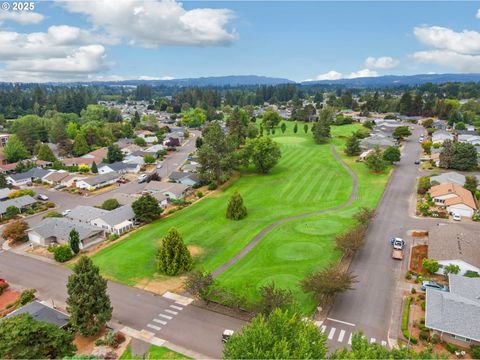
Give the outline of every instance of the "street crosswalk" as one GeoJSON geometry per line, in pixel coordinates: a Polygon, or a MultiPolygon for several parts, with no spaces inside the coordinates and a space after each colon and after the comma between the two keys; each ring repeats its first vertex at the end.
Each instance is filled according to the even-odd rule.
{"type": "Polygon", "coordinates": [[[176,301],[172,304],[168,305],[168,308],[163,309],[153,320],[145,326],[155,331],[161,331],[162,327],[168,324],[168,321],[171,321],[178,313],[184,309],[184,307],[188,305],[188,303],[176,301]]]}
{"type": "MultiPolygon", "coordinates": [[[[357,329],[353,324],[343,323],[336,324],[335,322],[328,321],[324,324],[323,322],[316,323],[320,331],[327,336],[329,343],[334,344],[338,346],[350,346],[352,343],[352,337],[354,333],[360,331],[360,329],[357,329]]],[[[388,347],[388,344],[386,340],[379,340],[375,337],[367,337],[370,343],[376,343],[382,346],[388,347]]]]}

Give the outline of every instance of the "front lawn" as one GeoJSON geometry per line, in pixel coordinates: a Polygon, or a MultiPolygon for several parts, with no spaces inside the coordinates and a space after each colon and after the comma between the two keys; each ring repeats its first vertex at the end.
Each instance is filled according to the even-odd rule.
{"type": "Polygon", "coordinates": [[[179,353],[173,351],[166,347],[161,347],[153,345],[149,348],[148,352],[144,358],[139,357],[132,354],[130,345],[128,345],[126,349],[119,359],[122,360],[140,359],[155,360],[169,359],[176,360],[185,360],[190,358],[179,353]]]}

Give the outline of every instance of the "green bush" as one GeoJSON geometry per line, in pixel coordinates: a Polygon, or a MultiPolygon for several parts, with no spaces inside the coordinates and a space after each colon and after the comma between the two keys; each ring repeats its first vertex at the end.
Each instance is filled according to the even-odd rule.
{"type": "Polygon", "coordinates": [[[471,270],[467,270],[465,274],[464,275],[464,276],[472,278],[475,278],[480,277],[479,273],[471,270]]]}
{"type": "Polygon", "coordinates": [[[406,276],[405,274],[405,278],[406,280],[410,280],[412,279],[412,275],[411,271],[407,271],[406,276]]]}
{"type": "Polygon", "coordinates": [[[108,238],[109,241],[114,241],[118,239],[119,237],[119,235],[114,233],[113,233],[109,235],[108,238]]]}
{"type": "Polygon", "coordinates": [[[56,205],[52,202],[46,202],[45,204],[46,208],[54,208],[55,206],[56,205]]]}
{"type": "Polygon", "coordinates": [[[419,338],[424,341],[427,341],[429,337],[429,332],[422,329],[419,334],[419,338]]]}
{"type": "Polygon", "coordinates": [[[208,190],[213,190],[217,189],[217,184],[212,182],[212,184],[211,182],[208,186],[208,190]]]}
{"type": "Polygon", "coordinates": [[[411,289],[411,294],[416,294],[416,289],[414,288],[411,289]]]}
{"type": "Polygon", "coordinates": [[[471,354],[473,359],[480,359],[480,345],[472,345],[471,348],[471,354]]]}
{"type": "Polygon", "coordinates": [[[421,303],[421,307],[424,312],[426,307],[426,302],[424,299],[421,303]]]}
{"type": "Polygon", "coordinates": [[[31,302],[35,299],[35,295],[36,289],[30,289],[22,291],[22,292],[19,299],[17,300],[16,304],[23,306],[31,302]]]}
{"type": "Polygon", "coordinates": [[[456,345],[449,343],[447,343],[446,346],[447,351],[448,351],[453,354],[457,351],[459,351],[459,349],[456,345]]]}
{"type": "Polygon", "coordinates": [[[65,244],[64,245],[60,245],[53,248],[54,259],[58,262],[62,263],[67,261],[73,258],[73,254],[69,245],[65,244]]]}
{"type": "Polygon", "coordinates": [[[198,198],[202,198],[204,196],[203,192],[199,191],[196,193],[196,195],[198,198]]]}
{"type": "Polygon", "coordinates": [[[404,308],[402,323],[402,332],[403,336],[413,344],[417,344],[418,341],[417,338],[411,336],[408,330],[409,311],[412,298],[408,297],[406,300],[404,308]]]}

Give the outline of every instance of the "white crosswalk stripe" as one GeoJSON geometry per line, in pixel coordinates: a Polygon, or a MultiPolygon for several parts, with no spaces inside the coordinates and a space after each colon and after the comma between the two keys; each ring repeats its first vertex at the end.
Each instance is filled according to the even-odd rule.
{"type": "Polygon", "coordinates": [[[164,314],[160,314],[157,316],[159,316],[166,319],[171,320],[172,318],[173,317],[164,314]]]}
{"type": "Polygon", "coordinates": [[[155,325],[149,324],[147,324],[147,327],[151,328],[158,331],[161,330],[161,327],[155,325]]]}
{"type": "Polygon", "coordinates": [[[340,332],[339,337],[338,335],[338,340],[336,341],[340,342],[344,342],[343,341],[345,334],[345,330],[342,329],[340,332]]]}
{"type": "Polygon", "coordinates": [[[375,338],[371,338],[370,341],[370,343],[373,343],[371,344],[376,343],[376,339],[375,338]]]}
{"type": "Polygon", "coordinates": [[[171,308],[178,310],[183,310],[183,308],[179,306],[174,305],[170,305],[171,308]]]}
{"type": "Polygon", "coordinates": [[[321,328],[321,332],[324,333],[325,333],[326,329],[326,325],[322,325],[321,328]]]}
{"type": "Polygon", "coordinates": [[[352,334],[351,332],[348,340],[348,344],[351,345],[352,343],[352,334]]]}
{"type": "Polygon", "coordinates": [[[177,312],[169,309],[165,309],[165,313],[166,312],[170,314],[176,315],[179,313],[177,312]]]}
{"type": "Polygon", "coordinates": [[[337,328],[332,327],[329,333],[328,338],[330,340],[332,340],[334,336],[336,329],[337,328]]]}
{"type": "Polygon", "coordinates": [[[163,325],[165,325],[168,323],[165,321],[157,319],[153,319],[154,322],[159,323],[163,325]]]}

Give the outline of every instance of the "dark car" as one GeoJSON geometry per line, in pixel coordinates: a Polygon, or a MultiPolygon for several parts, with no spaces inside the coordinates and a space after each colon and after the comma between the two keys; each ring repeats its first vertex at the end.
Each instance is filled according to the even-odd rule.
{"type": "Polygon", "coordinates": [[[414,164],[417,165],[421,164],[420,163],[420,160],[415,160],[414,164]]]}

